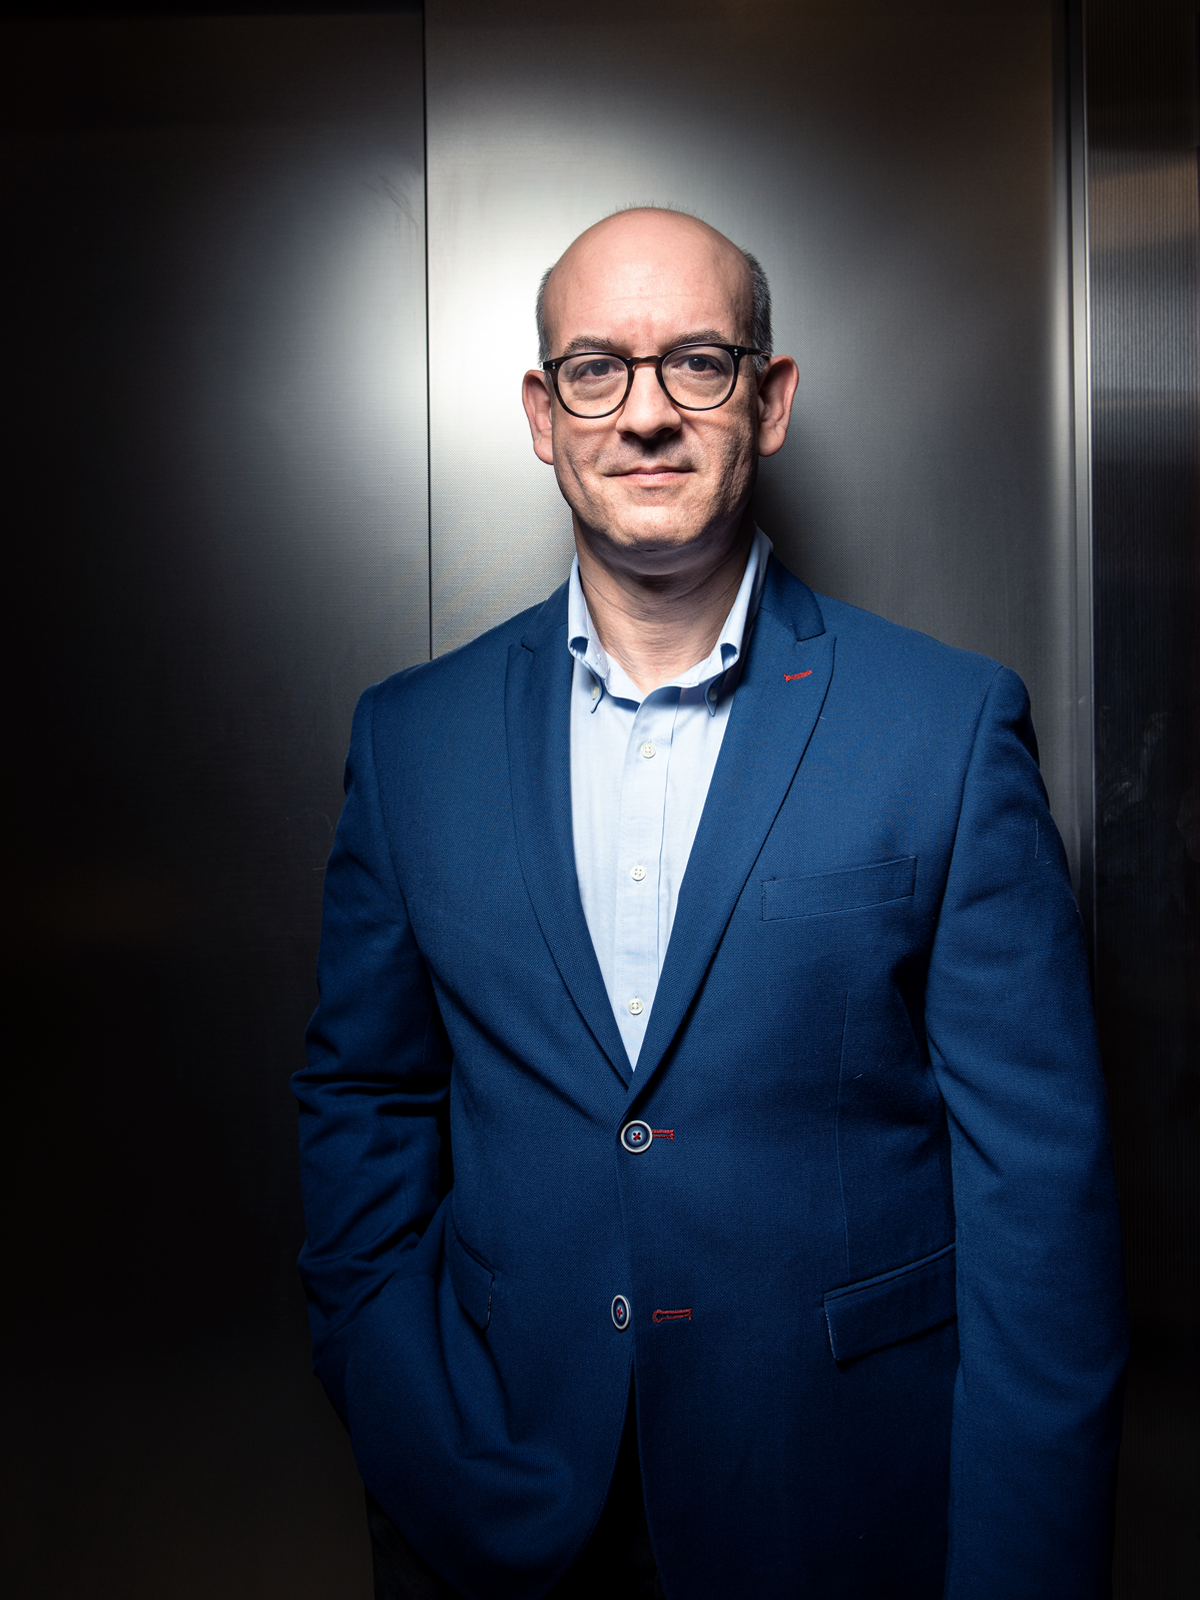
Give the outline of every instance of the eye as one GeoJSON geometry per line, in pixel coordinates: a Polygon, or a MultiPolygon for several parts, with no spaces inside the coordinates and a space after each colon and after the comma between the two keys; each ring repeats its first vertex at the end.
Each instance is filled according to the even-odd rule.
{"type": "Polygon", "coordinates": [[[733,370],[732,360],[724,349],[713,346],[683,346],[664,357],[665,370],[674,380],[689,383],[705,383],[728,378],[733,370]]]}
{"type": "Polygon", "coordinates": [[[619,378],[623,380],[625,372],[623,363],[611,356],[601,353],[588,353],[566,362],[560,369],[560,381],[573,385],[583,384],[590,386],[611,383],[619,378]]]}

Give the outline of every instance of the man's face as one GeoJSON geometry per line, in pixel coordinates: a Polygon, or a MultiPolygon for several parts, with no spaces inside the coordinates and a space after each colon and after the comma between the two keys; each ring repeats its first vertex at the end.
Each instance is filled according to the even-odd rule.
{"type": "MultiPolygon", "coordinates": [[[[672,404],[651,367],[637,367],[629,396],[618,413],[598,419],[575,418],[551,396],[543,373],[526,374],[525,400],[538,456],[552,465],[583,537],[606,544],[611,559],[631,561],[646,572],[675,570],[684,554],[725,538],[740,525],[750,501],[758,456],[783,443],[762,437],[764,406],[752,358],[744,357],[732,398],[712,411],[690,411],[672,404]]],[[[580,237],[557,266],[547,290],[546,313],[555,357],[581,350],[611,350],[626,356],[658,355],[687,342],[748,343],[749,283],[744,260],[729,242],[701,224],[668,213],[634,212],[610,219],[580,237]]]]}

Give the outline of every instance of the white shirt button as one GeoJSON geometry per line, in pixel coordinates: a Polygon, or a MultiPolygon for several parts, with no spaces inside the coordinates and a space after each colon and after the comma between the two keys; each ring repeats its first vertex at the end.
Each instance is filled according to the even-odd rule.
{"type": "Polygon", "coordinates": [[[628,1002],[628,1009],[631,1015],[636,1016],[640,1016],[644,1009],[644,1002],[639,998],[635,997],[628,1002]]]}
{"type": "Polygon", "coordinates": [[[631,876],[633,880],[639,882],[645,879],[646,875],[646,870],[643,865],[637,864],[631,870],[631,876]]]}
{"type": "Polygon", "coordinates": [[[646,742],[641,745],[640,752],[643,758],[648,759],[653,758],[656,753],[656,748],[652,742],[646,742]]]}
{"type": "Polygon", "coordinates": [[[591,699],[594,701],[598,699],[601,691],[599,685],[593,685],[591,692],[591,699]]]}

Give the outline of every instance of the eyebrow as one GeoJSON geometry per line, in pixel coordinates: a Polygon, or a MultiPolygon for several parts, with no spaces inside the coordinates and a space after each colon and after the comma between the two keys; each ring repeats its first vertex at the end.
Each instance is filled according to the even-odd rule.
{"type": "MultiPolygon", "coordinates": [[[[607,352],[623,354],[616,341],[599,336],[582,335],[572,339],[560,354],[565,356],[588,351],[607,352]]],[[[671,349],[690,344],[723,344],[737,342],[726,338],[725,334],[712,328],[707,328],[687,332],[673,340],[666,348],[671,349]]]]}

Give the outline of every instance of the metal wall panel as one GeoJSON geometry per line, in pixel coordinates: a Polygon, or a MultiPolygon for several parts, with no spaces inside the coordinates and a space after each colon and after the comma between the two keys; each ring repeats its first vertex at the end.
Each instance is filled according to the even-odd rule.
{"type": "Polygon", "coordinates": [[[600,19],[588,5],[431,0],[427,6],[433,651],[445,651],[553,589],[569,568],[570,522],[550,471],[533,458],[517,388],[536,352],[531,305],[540,273],[583,227],[622,204],[656,202],[692,209],[760,256],[774,285],[777,348],[797,355],[803,374],[791,439],[760,476],[759,516],[784,560],[815,587],[1011,664],[1030,684],[1050,794],[1074,858],[1087,831],[1087,683],[1079,675],[1078,584],[1073,493],[1069,239],[1059,7],[1048,0],[914,0],[901,6],[881,0],[659,0],[653,7],[616,0],[600,19]]]}
{"type": "Polygon", "coordinates": [[[361,1492],[345,1436],[312,1376],[295,1258],[302,1236],[290,1077],[312,1003],[322,869],[338,810],[351,707],[365,684],[428,653],[421,19],[395,17],[45,23],[8,28],[4,40],[7,526],[10,751],[19,752],[6,957],[18,1000],[6,1040],[5,1281],[15,1300],[8,1317],[5,1558],[12,1595],[321,1600],[370,1592],[361,1492]]]}
{"type": "Polygon", "coordinates": [[[1195,1538],[1196,1344],[1200,1318],[1200,761],[1200,275],[1198,16],[1197,0],[1092,0],[1086,9],[1093,439],[1097,831],[1095,896],[1097,1012],[1112,1109],[1134,1333],[1119,1493],[1115,1585],[1117,1600],[1182,1600],[1200,1588],[1200,1546],[1195,1538]]]}

